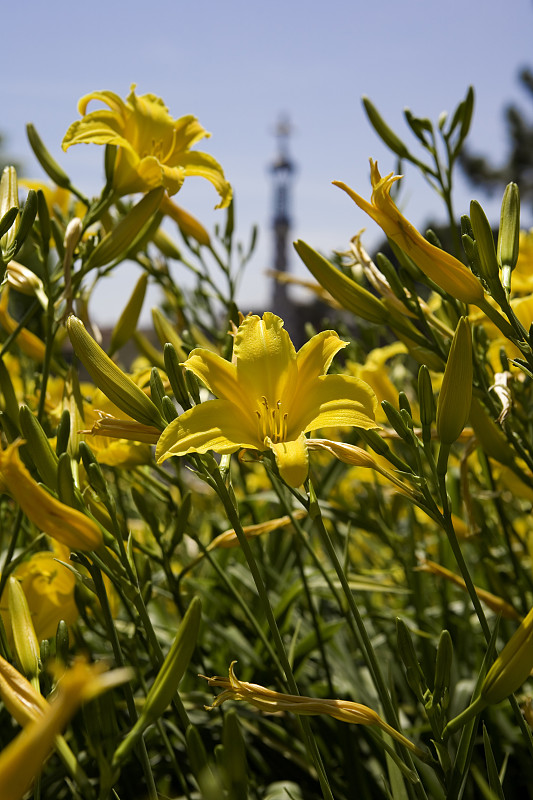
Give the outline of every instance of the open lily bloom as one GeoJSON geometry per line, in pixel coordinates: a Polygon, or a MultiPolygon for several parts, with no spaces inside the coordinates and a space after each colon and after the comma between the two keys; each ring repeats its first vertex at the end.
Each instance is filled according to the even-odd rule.
{"type": "Polygon", "coordinates": [[[325,375],[335,354],[347,344],[334,331],[325,331],[316,335],[297,352],[279,317],[267,311],[262,318],[255,315],[244,318],[235,335],[232,364],[207,349],[193,350],[183,365],[195,374],[217,398],[198,405],[174,420],[162,433],[156,449],[156,457],[159,463],[174,455],[182,456],[192,452],[204,453],[211,450],[221,454],[233,453],[242,448],[262,451],[273,450],[281,477],[291,486],[300,486],[308,474],[308,452],[305,434],[311,430],[341,426],[353,426],[365,429],[376,428],[374,413],[377,402],[373,391],[364,381],[344,375],[325,375]]]}
{"type": "Polygon", "coordinates": [[[118,195],[148,191],[162,185],[171,196],[181,188],[185,177],[194,175],[203,177],[210,181],[220,195],[221,201],[217,207],[226,207],[231,202],[231,188],[219,163],[209,154],[189,149],[198,141],[210,135],[192,114],[174,120],[169,114],[163,100],[152,94],[136,96],[134,84],[126,101],[111,91],[95,91],[81,98],[78,105],[82,119],[74,122],[69,128],[62,142],[63,151],[74,144],[87,143],[118,146],[118,150],[113,173],[113,185],[118,195]],[[85,113],[91,100],[102,101],[108,108],[85,113]]]}
{"type": "Polygon", "coordinates": [[[392,185],[402,177],[392,173],[384,177],[380,175],[377,163],[371,159],[371,175],[372,191],[371,202],[367,201],[342,182],[334,181],[334,184],[345,191],[361,209],[374,219],[388,237],[405,253],[409,256],[424,274],[452,296],[465,303],[482,304],[485,297],[482,285],[473,273],[452,255],[428,242],[400,212],[390,196],[392,185]]]}

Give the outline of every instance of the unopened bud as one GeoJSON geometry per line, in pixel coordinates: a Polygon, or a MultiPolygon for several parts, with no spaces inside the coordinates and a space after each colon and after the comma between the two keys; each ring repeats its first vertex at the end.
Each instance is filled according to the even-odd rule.
{"type": "Polygon", "coordinates": [[[386,324],[390,319],[390,312],[380,300],[346,276],[326,259],[304,242],[300,240],[293,244],[299,256],[318,282],[346,309],[368,321],[378,324],[386,324]]]}
{"type": "Polygon", "coordinates": [[[86,330],[82,322],[72,314],[67,321],[67,328],[74,350],[95,383],[111,401],[132,418],[146,425],[154,426],[161,430],[167,426],[157,408],[147,395],[113,362],[94,340],[86,330]]]}
{"type": "Polygon", "coordinates": [[[67,189],[70,188],[70,180],[64,171],[52,157],[39,136],[34,126],[30,123],[26,127],[28,139],[34,153],[37,159],[46,173],[59,187],[67,189]]]}
{"type": "Polygon", "coordinates": [[[112,332],[109,348],[109,354],[111,355],[122,347],[131,337],[135,332],[145,296],[148,280],[148,274],[143,272],[135,286],[133,292],[112,332]]]}
{"type": "Polygon", "coordinates": [[[519,249],[520,219],[520,197],[517,183],[511,182],[506,187],[502,201],[499,232],[497,246],[497,258],[502,271],[502,283],[507,292],[510,292],[511,272],[515,267],[518,259],[519,249]]]}
{"type": "Polygon", "coordinates": [[[180,625],[173,643],[147,696],[138,720],[115,753],[113,763],[118,766],[122,762],[147,727],[158,719],[172,701],[177,691],[179,683],[189,664],[195,648],[201,620],[201,600],[196,597],[192,601],[180,625]]]}
{"type": "Polygon", "coordinates": [[[12,628],[15,651],[23,672],[29,678],[37,676],[40,670],[40,650],[25,593],[19,581],[11,576],[8,580],[8,605],[12,628]]]}
{"type": "MultiPolygon", "coordinates": [[[[8,166],[4,168],[0,182],[0,219],[12,209],[15,208],[19,209],[18,184],[16,169],[12,166],[8,166]]],[[[0,240],[0,245],[3,255],[13,250],[20,222],[20,216],[17,215],[13,223],[8,230],[0,240]]]]}
{"type": "Polygon", "coordinates": [[[483,683],[481,690],[481,699],[487,704],[497,704],[510,695],[517,691],[529,676],[533,668],[533,609],[531,609],[520,625],[518,629],[507,643],[489,671],[483,683]]]}
{"type": "Polygon", "coordinates": [[[501,286],[499,272],[499,268],[493,234],[490,224],[481,206],[477,201],[473,200],[470,205],[470,218],[477,246],[477,251],[479,255],[479,266],[480,276],[496,298],[501,291],[501,286]]]}
{"type": "Polygon", "coordinates": [[[163,187],[158,187],[149,192],[135,205],[128,212],[124,217],[99,243],[92,252],[87,261],[84,269],[88,270],[122,260],[145,236],[154,216],[159,209],[164,192],[163,187]]]}
{"type": "Polygon", "coordinates": [[[419,368],[418,379],[418,394],[420,413],[420,419],[423,430],[429,430],[435,418],[436,408],[431,379],[428,367],[424,364],[419,368]]]}
{"type": "Polygon", "coordinates": [[[383,119],[373,104],[368,97],[363,96],[362,101],[369,120],[374,129],[388,148],[401,158],[410,158],[410,154],[408,149],[401,139],[397,135],[387,124],[383,119]]]}
{"type": "Polygon", "coordinates": [[[472,352],[472,343],[469,323],[467,317],[461,317],[458,324],[451,346],[443,378],[437,406],[437,431],[442,444],[449,445],[456,441],[463,429],[469,416],[471,404],[473,375],[472,352]]]}

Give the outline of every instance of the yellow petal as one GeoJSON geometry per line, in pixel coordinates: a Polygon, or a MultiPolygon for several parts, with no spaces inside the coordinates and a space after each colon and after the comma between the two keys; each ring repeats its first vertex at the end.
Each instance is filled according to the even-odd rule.
{"type": "Polygon", "coordinates": [[[37,527],[58,541],[73,549],[90,550],[98,548],[102,542],[102,534],[97,524],[81,512],[62,503],[40,486],[33,479],[21,460],[18,451],[19,442],[8,446],[5,450],[0,452],[0,477],[22,510],[37,527]]]}
{"type": "Polygon", "coordinates": [[[284,399],[286,390],[291,397],[297,374],[296,352],[288,333],[283,328],[283,319],[267,311],[262,318],[255,315],[245,318],[239,327],[235,337],[233,354],[236,365],[237,382],[241,388],[241,393],[252,401],[255,408],[257,400],[264,396],[270,406],[275,407],[277,402],[284,399]]]}
{"type": "Polygon", "coordinates": [[[248,419],[242,420],[239,408],[226,400],[211,400],[194,407],[169,424],[160,437],[156,449],[156,458],[159,463],[174,455],[182,456],[192,452],[205,453],[211,450],[221,454],[230,454],[241,448],[265,450],[266,446],[258,439],[256,431],[247,428],[248,419]]]}
{"type": "Polygon", "coordinates": [[[445,291],[463,302],[478,304],[484,301],[484,290],[479,280],[458,260],[443,250],[429,243],[399,211],[390,196],[391,187],[401,176],[388,175],[382,178],[378,170],[377,163],[371,160],[371,177],[373,190],[370,204],[342,182],[334,181],[335,185],[344,190],[354,201],[357,205],[374,219],[393,242],[413,260],[420,270],[445,291]]]}
{"type": "Polygon", "coordinates": [[[308,458],[307,439],[302,433],[298,438],[292,441],[274,443],[268,438],[264,441],[271,449],[274,453],[277,465],[280,475],[285,482],[289,485],[296,488],[303,484],[308,474],[308,458]]]}
{"type": "Polygon", "coordinates": [[[380,427],[374,422],[374,414],[377,403],[376,397],[368,384],[354,377],[339,375],[328,375],[319,377],[313,385],[313,392],[303,396],[299,396],[299,405],[293,409],[290,421],[289,436],[292,430],[297,430],[306,432],[320,428],[342,426],[353,426],[368,429],[380,427]]]}
{"type": "Polygon", "coordinates": [[[306,393],[316,379],[327,372],[336,353],[347,346],[348,342],[341,340],[335,331],[323,331],[313,337],[301,347],[297,354],[298,380],[298,393],[306,393]]]}

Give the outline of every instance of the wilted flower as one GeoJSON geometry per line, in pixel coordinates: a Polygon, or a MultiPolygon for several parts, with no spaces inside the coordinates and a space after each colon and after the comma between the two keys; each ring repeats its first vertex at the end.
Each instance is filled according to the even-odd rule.
{"type": "Polygon", "coordinates": [[[230,664],[228,678],[217,676],[210,677],[202,676],[207,680],[209,685],[224,688],[223,692],[215,698],[212,706],[205,707],[209,710],[218,706],[228,700],[239,700],[247,702],[262,711],[273,713],[283,711],[291,712],[300,715],[315,715],[324,714],[347,723],[377,726],[422,758],[426,756],[418,747],[396,730],[390,726],[372,709],[364,705],[350,701],[335,699],[323,699],[297,695],[290,695],[268,689],[260,685],[239,680],[234,673],[235,661],[230,664]]]}
{"type": "MultiPolygon", "coordinates": [[[[53,543],[53,550],[34,553],[29,559],[19,564],[12,574],[20,583],[26,597],[38,641],[53,636],[56,632],[59,621],[63,620],[68,624],[74,623],[78,617],[78,611],[74,598],[75,576],[61,561],[68,561],[70,552],[64,545],[53,543]]],[[[4,625],[8,631],[8,620],[5,610],[6,602],[2,599],[2,606],[4,625]]]]}

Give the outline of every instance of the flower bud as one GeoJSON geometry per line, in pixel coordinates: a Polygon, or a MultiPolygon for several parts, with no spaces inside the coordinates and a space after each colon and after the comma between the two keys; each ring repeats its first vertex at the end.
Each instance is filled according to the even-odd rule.
{"type": "Polygon", "coordinates": [[[132,418],[146,425],[153,426],[161,430],[167,426],[155,405],[145,393],[110,359],[89,334],[81,321],[72,314],[67,321],[67,330],[75,352],[89,373],[94,382],[111,401],[132,418]]]}
{"type": "Polygon", "coordinates": [[[57,488],[57,482],[58,460],[43,429],[38,420],[27,405],[24,404],[20,406],[19,415],[19,424],[22,435],[26,441],[30,457],[38,472],[43,482],[49,487],[55,491],[57,488]]]}
{"type": "Polygon", "coordinates": [[[477,441],[481,447],[489,457],[494,459],[505,465],[509,465],[514,463],[515,459],[513,450],[502,431],[494,421],[488,414],[482,404],[473,395],[471,404],[470,419],[477,441]]]}
{"type": "Polygon", "coordinates": [[[374,129],[388,148],[401,158],[410,158],[409,150],[403,142],[385,122],[373,104],[368,97],[363,96],[362,101],[369,120],[374,129]]]}
{"type": "Polygon", "coordinates": [[[299,256],[318,282],[346,309],[368,321],[378,324],[387,324],[390,318],[390,312],[380,300],[346,276],[332,264],[303,241],[299,240],[293,244],[299,256]]]}
{"type": "Polygon", "coordinates": [[[446,698],[450,682],[450,678],[453,656],[453,645],[451,637],[447,630],[443,630],[439,640],[436,659],[434,684],[433,689],[433,704],[440,703],[441,699],[446,698]]]}
{"type": "Polygon", "coordinates": [[[533,607],[522,622],[517,630],[505,646],[486,676],[481,689],[481,699],[487,704],[497,704],[510,695],[517,691],[529,676],[533,668],[533,607]]]}
{"type": "Polygon", "coordinates": [[[430,374],[427,366],[423,364],[419,369],[418,378],[418,396],[420,412],[420,419],[423,430],[429,430],[435,418],[436,411],[435,402],[430,374]]]}
{"type": "Polygon", "coordinates": [[[29,123],[26,127],[27,134],[29,142],[36,157],[46,173],[59,187],[66,189],[70,188],[70,180],[64,171],[52,157],[39,136],[33,124],[29,123]]]}
{"type": "Polygon", "coordinates": [[[40,670],[40,651],[27,600],[22,587],[16,578],[10,577],[8,581],[8,605],[13,635],[14,648],[23,673],[30,678],[37,676],[40,670]]]}
{"type": "Polygon", "coordinates": [[[118,766],[124,759],[138,740],[144,730],[161,716],[172,701],[177,691],[179,683],[191,659],[197,640],[201,618],[201,600],[196,597],[192,601],[179,627],[177,634],[169,651],[147,696],[140,715],[136,723],[115,753],[113,760],[114,765],[118,766]]]}
{"type": "MultiPolygon", "coordinates": [[[[161,201],[161,211],[171,217],[178,225],[181,232],[185,237],[194,239],[198,244],[210,247],[210,237],[208,232],[202,224],[197,219],[175,203],[166,193],[161,201]]],[[[161,240],[155,242],[160,247],[161,240]]],[[[165,250],[161,251],[166,255],[165,250]]]]}
{"type": "Polygon", "coordinates": [[[156,213],[159,209],[164,192],[163,187],[158,187],[148,192],[124,217],[99,243],[92,252],[87,261],[85,268],[87,270],[103,266],[122,259],[142,241],[156,213]]]}
{"type": "Polygon", "coordinates": [[[450,445],[457,440],[465,425],[470,412],[472,393],[473,370],[472,357],[472,343],[469,323],[467,317],[461,317],[458,324],[451,346],[443,378],[437,406],[437,431],[442,444],[450,445]]]}
{"type": "Polygon", "coordinates": [[[109,349],[110,356],[124,345],[131,337],[135,332],[145,296],[148,281],[148,277],[147,273],[143,272],[135,286],[131,296],[111,334],[109,349]]]}
{"type": "Polygon", "coordinates": [[[7,265],[6,272],[8,282],[11,287],[20,293],[29,296],[36,296],[43,307],[46,309],[48,302],[43,289],[43,284],[40,278],[32,271],[25,266],[12,259],[7,265]]]}
{"type": "Polygon", "coordinates": [[[520,197],[517,183],[511,182],[506,187],[502,201],[499,232],[497,246],[497,258],[502,271],[502,283],[508,293],[510,290],[511,272],[515,267],[518,259],[519,249],[520,219],[520,197]]]}
{"type": "Polygon", "coordinates": [[[497,299],[499,294],[501,294],[501,287],[498,262],[496,254],[496,250],[492,230],[489,222],[481,206],[477,201],[473,200],[470,205],[470,218],[477,246],[477,253],[479,257],[479,261],[478,265],[481,279],[483,279],[493,295],[497,299]]]}
{"type": "MultiPolygon", "coordinates": [[[[15,208],[19,209],[18,184],[17,175],[15,167],[8,166],[4,168],[0,182],[0,219],[12,209],[15,208]]],[[[17,215],[13,223],[8,230],[0,240],[0,246],[3,255],[9,253],[14,247],[15,242],[20,224],[20,216],[17,215]]]]}

